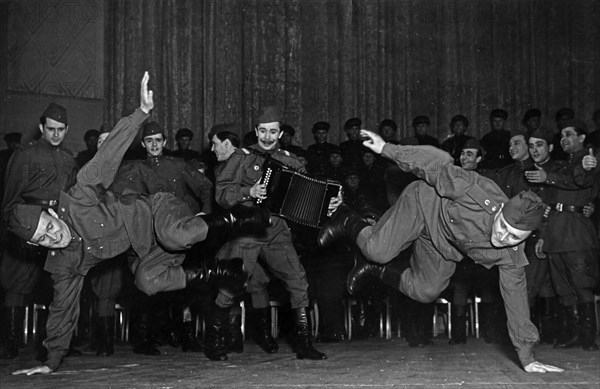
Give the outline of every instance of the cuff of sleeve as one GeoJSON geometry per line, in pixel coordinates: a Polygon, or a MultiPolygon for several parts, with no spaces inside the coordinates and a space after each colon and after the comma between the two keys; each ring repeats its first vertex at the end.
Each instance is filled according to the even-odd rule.
{"type": "Polygon", "coordinates": [[[50,353],[48,360],[44,364],[49,367],[52,371],[56,371],[62,362],[63,356],[55,353],[50,353]]]}
{"type": "Polygon", "coordinates": [[[250,187],[242,187],[241,190],[242,197],[241,201],[247,201],[252,199],[250,195],[250,187]]]}
{"type": "Polygon", "coordinates": [[[138,122],[141,123],[146,120],[149,116],[149,112],[147,115],[141,108],[137,108],[133,113],[131,116],[131,118],[134,122],[138,122]]]}
{"type": "Polygon", "coordinates": [[[389,159],[393,160],[396,154],[399,150],[400,146],[391,144],[392,143],[386,143],[383,148],[382,151],[381,155],[389,159]]]}

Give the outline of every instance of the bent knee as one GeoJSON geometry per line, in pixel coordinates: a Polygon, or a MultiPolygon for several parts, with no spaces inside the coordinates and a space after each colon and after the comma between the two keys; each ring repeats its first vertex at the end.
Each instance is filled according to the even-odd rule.
{"type": "Polygon", "coordinates": [[[154,277],[150,277],[152,276],[141,268],[137,268],[139,269],[135,273],[135,277],[134,282],[135,286],[142,292],[150,296],[154,295],[159,291],[156,284],[154,277]]]}
{"type": "Polygon", "coordinates": [[[415,291],[414,296],[409,296],[418,302],[425,303],[430,303],[435,301],[439,296],[443,290],[434,287],[428,286],[424,286],[415,291]]]}

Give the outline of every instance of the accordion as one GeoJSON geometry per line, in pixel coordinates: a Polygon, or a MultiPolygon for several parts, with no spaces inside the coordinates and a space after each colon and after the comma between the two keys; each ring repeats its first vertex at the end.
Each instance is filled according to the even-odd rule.
{"type": "Polygon", "coordinates": [[[294,171],[282,165],[277,161],[267,158],[263,167],[263,174],[261,182],[266,185],[267,194],[264,200],[258,199],[255,203],[268,209],[271,213],[296,223],[307,226],[320,228],[328,218],[328,207],[331,198],[339,195],[342,187],[338,182],[330,180],[319,180],[294,171]]]}

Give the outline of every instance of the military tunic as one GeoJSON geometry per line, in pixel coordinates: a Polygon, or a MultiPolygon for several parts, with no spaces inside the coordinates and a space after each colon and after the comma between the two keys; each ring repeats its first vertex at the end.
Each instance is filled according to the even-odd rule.
{"type": "Polygon", "coordinates": [[[66,193],[61,191],[59,215],[69,226],[73,239],[66,248],[49,251],[45,269],[51,273],[54,283],[54,299],[50,306],[47,328],[48,337],[45,342],[50,355],[46,365],[54,370],[58,367],[67,351],[79,314],[79,298],[85,274],[97,263],[121,254],[131,247],[143,259],[134,276],[137,287],[149,295],[160,291],[175,290],[185,287],[185,273],[180,265],[184,256],[179,252],[206,238],[208,227],[202,219],[194,215],[186,204],[169,193],[159,193],[155,195],[145,195],[137,193],[118,195],[107,189],[112,183],[125,152],[134,139],[141,124],[149,116],[138,109],[131,116],[121,119],[95,155],[77,174],[77,183],[66,193]]]}
{"type": "Polygon", "coordinates": [[[485,267],[499,266],[500,290],[504,299],[510,336],[523,366],[534,361],[532,347],[539,339],[537,329],[530,320],[524,267],[527,263],[522,244],[512,247],[499,249],[491,245],[490,237],[495,214],[508,199],[498,186],[490,180],[472,171],[466,171],[455,166],[449,154],[429,146],[397,146],[385,144],[382,155],[396,162],[403,171],[413,173],[422,179],[409,185],[396,202],[383,216],[375,226],[363,229],[357,239],[358,246],[369,259],[381,263],[388,262],[413,243],[411,267],[402,273],[399,288],[406,295],[420,302],[432,302],[446,288],[458,262],[466,255],[485,267]]]}
{"type": "Polygon", "coordinates": [[[307,160],[308,164],[307,169],[309,173],[316,177],[325,177],[327,167],[329,163],[329,157],[331,150],[338,148],[333,144],[326,142],[324,143],[316,143],[308,146],[307,151],[307,160]]]}
{"type": "MultiPolygon", "coordinates": [[[[53,146],[44,139],[40,139],[32,145],[16,152],[12,155],[6,171],[2,209],[4,220],[8,220],[8,216],[18,204],[31,203],[48,206],[53,205],[59,198],[60,191],[68,189],[74,183],[78,168],[71,152],[61,145],[53,146]]],[[[9,233],[7,239],[7,243],[0,267],[0,283],[6,292],[5,299],[5,306],[24,306],[26,297],[32,293],[40,276],[47,250],[43,248],[28,245],[19,238],[9,233]]]]}
{"type": "MultiPolygon", "coordinates": [[[[265,308],[269,306],[269,296],[264,292],[268,277],[257,262],[259,255],[267,268],[278,278],[283,282],[290,295],[292,308],[306,307],[309,303],[307,291],[308,287],[305,271],[293,246],[291,234],[286,222],[280,217],[272,215],[272,225],[268,227],[265,235],[260,237],[243,237],[237,238],[225,244],[217,254],[217,259],[226,258],[241,257],[244,261],[244,268],[249,272],[248,290],[252,295],[254,308],[265,308]]],[[[238,149],[231,155],[218,175],[216,185],[216,202],[224,208],[228,209],[239,204],[246,206],[253,206],[253,200],[250,195],[250,188],[262,178],[262,168],[264,160],[263,151],[259,146],[253,145],[253,152],[243,149],[238,149]]],[[[276,150],[271,152],[272,158],[295,170],[302,171],[303,167],[288,151],[276,150]]],[[[225,307],[233,304],[231,297],[221,293],[217,298],[217,304],[225,307]]]]}

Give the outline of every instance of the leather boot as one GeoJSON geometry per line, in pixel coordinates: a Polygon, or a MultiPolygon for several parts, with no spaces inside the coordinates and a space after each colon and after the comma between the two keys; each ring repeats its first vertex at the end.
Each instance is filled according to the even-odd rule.
{"type": "Polygon", "coordinates": [[[401,275],[410,265],[410,262],[405,260],[394,260],[384,265],[378,265],[368,261],[362,254],[358,253],[355,256],[355,265],[348,275],[347,280],[347,284],[348,292],[352,295],[364,294],[372,296],[381,292],[381,283],[395,290],[399,290],[401,275]]]}
{"type": "Polygon", "coordinates": [[[205,341],[204,346],[204,353],[210,360],[219,361],[223,361],[227,360],[227,352],[224,341],[225,331],[229,318],[230,307],[225,308],[220,307],[213,303],[206,325],[205,341]]]}
{"type": "Polygon", "coordinates": [[[182,351],[186,352],[190,351],[191,352],[202,352],[202,344],[198,341],[192,321],[187,322],[183,322],[182,327],[182,334],[181,345],[182,351]]]}
{"type": "Polygon", "coordinates": [[[584,350],[589,351],[594,351],[598,350],[598,346],[595,341],[596,335],[596,318],[594,306],[593,301],[588,303],[582,304],[579,305],[580,320],[581,332],[581,343],[584,350]]]}
{"type": "Polygon", "coordinates": [[[250,207],[239,205],[224,213],[215,213],[199,216],[205,221],[209,228],[208,230],[207,239],[229,240],[234,237],[239,236],[257,236],[264,235],[267,227],[271,224],[270,214],[266,209],[258,207],[250,207]]]}
{"type": "Polygon", "coordinates": [[[467,318],[466,314],[467,310],[467,305],[453,305],[452,316],[451,320],[452,322],[452,332],[451,330],[452,337],[449,342],[449,344],[466,344],[467,340],[466,335],[466,322],[467,318]]]}
{"type": "Polygon", "coordinates": [[[308,323],[307,307],[292,309],[294,321],[295,343],[295,350],[297,359],[323,360],[327,358],[326,354],[320,352],[313,348],[311,338],[310,324],[308,323]]]}
{"type": "Polygon", "coordinates": [[[277,353],[279,348],[277,343],[271,335],[271,314],[269,308],[262,308],[257,310],[257,319],[256,338],[256,342],[266,353],[270,354],[277,353]]]}
{"type": "Polygon", "coordinates": [[[133,348],[133,352],[137,354],[151,355],[155,356],[160,355],[160,351],[156,348],[155,343],[155,336],[152,330],[152,327],[150,319],[150,315],[146,313],[142,313],[139,317],[139,321],[136,326],[136,339],[133,348]]]}
{"type": "Polygon", "coordinates": [[[244,351],[243,336],[241,329],[241,315],[237,314],[230,314],[226,334],[226,348],[229,353],[241,353],[244,351]]]}
{"type": "Polygon", "coordinates": [[[357,213],[349,208],[348,206],[342,204],[334,214],[330,221],[328,221],[318,233],[318,243],[320,247],[327,247],[337,241],[343,240],[347,243],[354,244],[360,232],[366,227],[371,226],[368,222],[357,213]]]}
{"type": "Polygon", "coordinates": [[[99,318],[100,320],[100,332],[98,346],[96,354],[98,356],[110,356],[114,354],[114,343],[115,321],[115,316],[104,316],[99,318]]]}
{"type": "Polygon", "coordinates": [[[3,342],[3,346],[0,350],[0,359],[13,359],[18,356],[18,351],[21,340],[20,333],[21,335],[20,325],[23,321],[24,311],[24,307],[3,307],[2,314],[4,318],[3,342]]]}
{"type": "Polygon", "coordinates": [[[563,306],[565,317],[565,327],[562,332],[559,336],[555,345],[553,346],[556,348],[572,348],[581,345],[581,341],[580,336],[581,329],[579,319],[579,313],[576,305],[570,306],[563,306]]]}
{"type": "Polygon", "coordinates": [[[555,298],[551,297],[552,298],[540,298],[541,312],[541,326],[540,343],[545,344],[554,344],[558,330],[559,325],[558,321],[555,298]]]}

